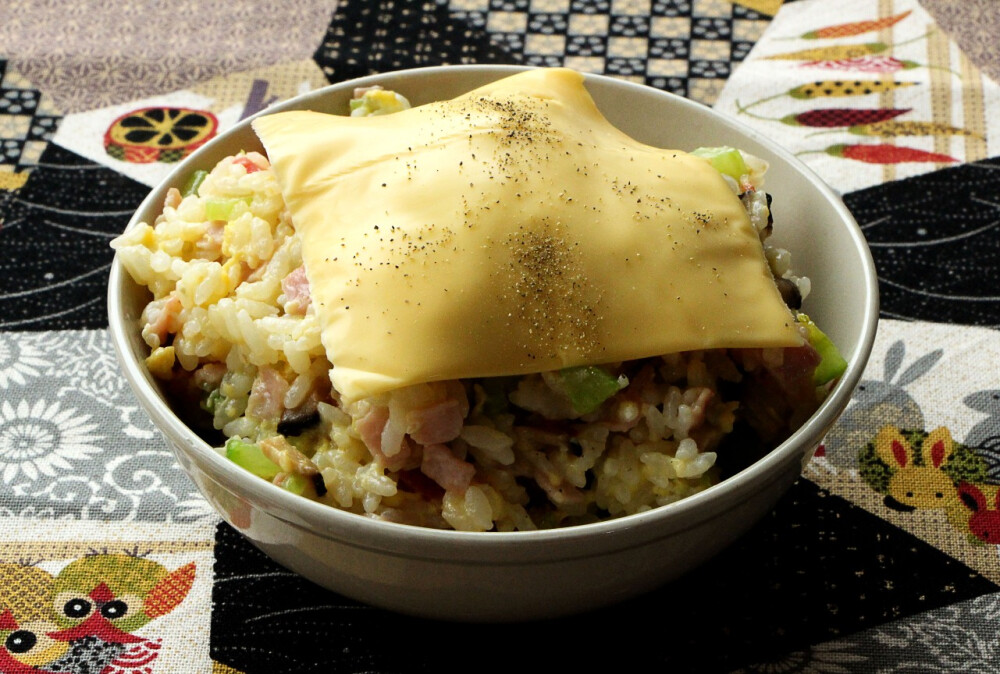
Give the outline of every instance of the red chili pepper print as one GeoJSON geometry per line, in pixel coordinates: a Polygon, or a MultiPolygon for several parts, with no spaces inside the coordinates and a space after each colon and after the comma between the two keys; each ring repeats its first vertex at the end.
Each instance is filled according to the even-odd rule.
{"type": "Polygon", "coordinates": [[[841,108],[820,108],[786,116],[779,120],[788,125],[822,128],[848,127],[867,124],[872,124],[889,120],[911,111],[912,109],[883,108],[869,109],[841,108]]]}
{"type": "Polygon", "coordinates": [[[818,39],[848,37],[862,34],[891,27],[911,14],[912,9],[899,14],[878,19],[852,22],[828,26],[802,34],[801,39],[818,39]]]}
{"type": "Polygon", "coordinates": [[[942,70],[960,78],[960,74],[949,68],[924,64],[910,60],[906,60],[883,54],[873,54],[873,55],[834,59],[818,59],[800,63],[798,67],[804,67],[838,71],[872,73],[877,74],[888,74],[920,68],[926,68],[930,70],[942,70]]]}
{"type": "Polygon", "coordinates": [[[815,60],[802,63],[799,67],[811,67],[832,70],[874,73],[892,73],[919,67],[921,65],[913,61],[902,60],[892,56],[876,54],[872,55],[832,60],[815,60]]]}
{"type": "Polygon", "coordinates": [[[830,155],[867,163],[884,165],[889,164],[914,163],[954,163],[959,160],[947,155],[911,148],[887,144],[868,145],[864,144],[849,145],[845,144],[838,144],[826,148],[825,152],[830,155]]]}

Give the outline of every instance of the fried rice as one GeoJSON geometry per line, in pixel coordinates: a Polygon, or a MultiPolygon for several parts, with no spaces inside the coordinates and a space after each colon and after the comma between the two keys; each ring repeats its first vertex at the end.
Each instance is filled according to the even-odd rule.
{"type": "MultiPolygon", "coordinates": [[[[260,477],[298,494],[353,513],[394,522],[467,531],[509,531],[566,526],[636,513],[668,504],[705,489],[772,449],[816,410],[827,389],[813,381],[820,356],[808,342],[801,347],[694,351],[564,371],[419,384],[348,402],[331,385],[327,360],[302,261],[301,245],[266,156],[251,151],[223,159],[187,194],[171,188],[157,221],[132,227],[112,243],[128,274],[152,293],[139,322],[150,351],[146,366],[160,380],[179,414],[218,450],[260,477]]],[[[770,199],[761,189],[763,163],[747,157],[751,174],[733,184],[759,233],[777,285],[793,311],[809,291],[807,279],[794,276],[788,251],[770,245],[770,199]]]]}

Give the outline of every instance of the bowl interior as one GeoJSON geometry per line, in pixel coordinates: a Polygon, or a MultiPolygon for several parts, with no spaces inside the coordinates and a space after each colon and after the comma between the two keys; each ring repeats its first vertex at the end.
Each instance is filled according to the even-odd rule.
{"type": "MultiPolygon", "coordinates": [[[[775,143],[700,104],[647,87],[600,76],[587,76],[586,85],[603,113],[618,127],[646,144],[688,150],[701,146],[733,145],[769,161],[765,190],[772,194],[775,225],[774,242],[792,251],[794,269],[812,279],[812,291],[802,307],[832,338],[849,362],[848,370],[815,416],[786,442],[763,459],[712,488],[675,504],[615,521],[556,531],[477,535],[459,532],[440,532],[374,522],[287,494],[278,488],[255,479],[222,458],[171,413],[161,390],[142,364],[147,352],[136,323],[148,296],[116,263],[109,291],[109,313],[112,337],[125,373],[147,411],[176,446],[199,455],[199,465],[210,467],[216,478],[244,488],[249,499],[259,498],[321,531],[364,530],[377,541],[381,530],[392,530],[383,543],[388,547],[400,544],[400,535],[411,540],[444,541],[492,540],[498,544],[510,536],[553,541],[585,534],[583,530],[607,532],[658,526],[657,522],[690,516],[707,503],[768,480],[768,471],[815,446],[846,404],[864,368],[874,339],[879,304],[874,266],[863,236],[839,197],[812,172],[775,143]]],[[[344,114],[355,86],[377,84],[399,91],[415,105],[455,96],[523,68],[512,66],[445,66],[378,75],[321,89],[265,110],[259,115],[292,108],[344,114]]],[[[181,185],[194,168],[209,168],[224,157],[242,150],[263,150],[247,119],[188,156],[143,202],[129,225],[153,221],[160,211],[168,188],[181,185]]]]}

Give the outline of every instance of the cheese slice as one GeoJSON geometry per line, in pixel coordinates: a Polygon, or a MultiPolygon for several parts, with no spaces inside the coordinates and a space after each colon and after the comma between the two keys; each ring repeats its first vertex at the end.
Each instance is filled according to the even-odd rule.
{"type": "Polygon", "coordinates": [[[736,195],[704,158],[639,143],[611,125],[599,112],[579,73],[564,69],[537,69],[511,76],[451,100],[421,106],[387,116],[355,118],[304,111],[284,112],[258,118],[253,124],[272,162],[294,225],[302,237],[304,262],[336,389],[350,400],[417,383],[460,378],[522,374],[706,348],[793,346],[803,342],[772,280],[758,237],[736,195]]]}

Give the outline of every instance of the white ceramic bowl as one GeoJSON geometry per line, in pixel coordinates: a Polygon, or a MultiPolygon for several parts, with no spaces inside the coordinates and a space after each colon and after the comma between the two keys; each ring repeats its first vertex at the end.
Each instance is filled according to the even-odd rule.
{"type": "MultiPolygon", "coordinates": [[[[137,320],[148,297],[115,262],[109,288],[110,332],[124,373],[140,401],[173,448],[180,463],[221,516],[276,561],[329,589],[371,604],[414,615],[467,621],[504,621],[551,617],[590,609],[642,593],[675,578],[724,548],[761,518],[794,481],[833,422],[844,409],[869,357],[876,329],[879,299],[873,262],[861,232],[838,196],[804,165],[773,142],[702,105],[651,88],[601,76],[588,76],[585,84],[609,120],[644,143],[686,149],[732,144],[769,161],[766,188],[774,197],[775,242],[792,250],[797,270],[811,277],[813,290],[804,308],[839,345],[850,366],[816,414],[784,443],[752,465],[719,484],[675,504],[628,517],[560,530],[505,533],[475,533],[432,530],[371,520],[297,497],[244,471],[215,452],[176,416],[142,362],[148,350],[140,338],[137,320]]],[[[454,96],[521,69],[517,67],[447,66],[389,73],[326,87],[263,111],[307,109],[343,114],[354,87],[378,84],[405,94],[414,105],[454,96]]],[[[261,149],[247,119],[187,157],[143,202],[128,226],[157,217],[169,186],[180,186],[194,168],[210,168],[219,160],[240,150],[261,149]]]]}

